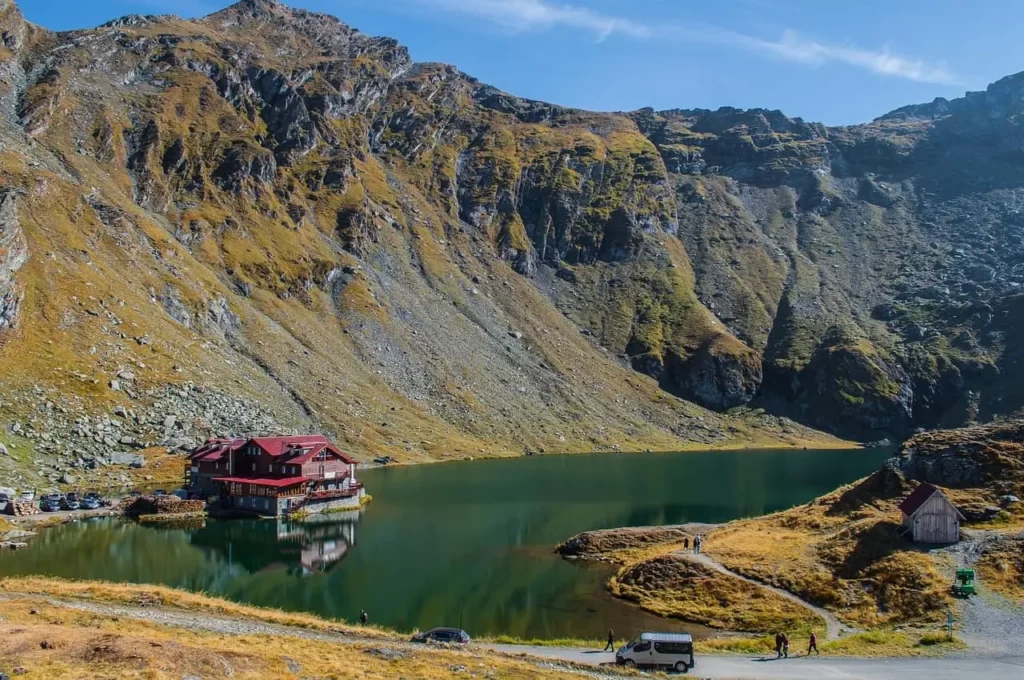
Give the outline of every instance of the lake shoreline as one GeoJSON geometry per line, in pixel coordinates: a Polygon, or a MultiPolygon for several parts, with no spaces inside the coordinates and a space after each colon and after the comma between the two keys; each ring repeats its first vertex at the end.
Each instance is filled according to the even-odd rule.
{"type": "Polygon", "coordinates": [[[200,527],[153,528],[116,520],[71,522],[40,533],[25,550],[0,560],[0,575],[17,576],[40,574],[76,579],[101,579],[163,584],[224,595],[253,604],[350,619],[366,608],[372,621],[402,630],[463,622],[470,634],[536,639],[601,638],[611,629],[626,631],[655,627],[702,634],[695,625],[663,619],[609,593],[606,584],[614,574],[561,559],[553,550],[568,535],[626,525],[638,526],[677,525],[699,520],[704,528],[738,517],[757,516],[790,507],[865,474],[883,454],[870,450],[853,455],[834,450],[762,449],[652,454],[548,454],[510,458],[494,465],[392,466],[364,470],[361,481],[373,490],[374,502],[367,510],[339,521],[309,522],[249,520],[210,520],[200,527]]]}

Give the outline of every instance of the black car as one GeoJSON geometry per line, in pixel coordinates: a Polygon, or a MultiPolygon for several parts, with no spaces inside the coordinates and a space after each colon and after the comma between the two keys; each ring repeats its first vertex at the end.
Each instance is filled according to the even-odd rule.
{"type": "Polygon", "coordinates": [[[69,494],[63,498],[60,505],[61,509],[71,511],[80,509],[80,503],[76,494],[69,494]]]}
{"type": "Polygon", "coordinates": [[[439,627],[425,632],[414,634],[411,642],[427,643],[468,644],[471,640],[470,636],[464,631],[460,629],[439,627]]]}
{"type": "Polygon", "coordinates": [[[101,501],[98,497],[92,496],[87,494],[80,502],[80,508],[84,510],[93,510],[101,508],[101,501]]]}
{"type": "Polygon", "coordinates": [[[49,494],[42,498],[39,505],[40,509],[45,512],[54,512],[61,509],[61,497],[56,494],[49,494]]]}

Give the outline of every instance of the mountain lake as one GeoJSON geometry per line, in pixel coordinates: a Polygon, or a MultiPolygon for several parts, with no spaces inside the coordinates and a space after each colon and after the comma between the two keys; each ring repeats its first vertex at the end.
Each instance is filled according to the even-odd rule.
{"type": "Polygon", "coordinates": [[[869,474],[891,453],[891,449],[827,451],[777,450],[647,454],[556,455],[368,469],[359,474],[373,500],[364,510],[297,521],[253,520],[210,520],[194,528],[157,527],[118,519],[83,520],[44,530],[21,551],[0,553],[0,575],[34,575],[169,585],[242,602],[354,621],[365,608],[372,623],[407,631],[443,625],[462,627],[472,635],[501,635],[549,639],[566,637],[599,639],[612,627],[623,637],[645,628],[705,633],[700,627],[652,615],[610,596],[604,586],[611,573],[609,566],[566,561],[553,554],[554,545],[583,530],[696,522],[716,523],[779,511],[812,499],[869,474]]]}

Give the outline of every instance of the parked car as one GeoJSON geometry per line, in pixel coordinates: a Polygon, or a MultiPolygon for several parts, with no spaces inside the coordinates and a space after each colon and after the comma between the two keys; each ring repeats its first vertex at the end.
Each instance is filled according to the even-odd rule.
{"type": "Polygon", "coordinates": [[[69,494],[61,500],[60,507],[64,510],[72,511],[80,509],[80,504],[76,494],[69,494]]]}
{"type": "Polygon", "coordinates": [[[24,502],[32,502],[35,498],[35,492],[32,490],[25,490],[20,493],[19,501],[24,502]]]}
{"type": "Polygon", "coordinates": [[[6,493],[0,493],[0,502],[6,502],[10,501],[10,496],[6,493]]]}
{"type": "Polygon", "coordinates": [[[630,667],[657,669],[670,669],[681,673],[686,672],[695,666],[694,651],[692,637],[687,634],[663,633],[653,633],[647,632],[623,646],[616,654],[616,663],[630,667]]]}
{"type": "Polygon", "coordinates": [[[45,512],[54,512],[61,509],[61,500],[59,495],[55,494],[50,494],[43,496],[40,502],[40,509],[45,512]]]}
{"type": "Polygon", "coordinates": [[[102,504],[98,495],[93,495],[87,494],[80,502],[80,508],[84,510],[92,510],[99,509],[102,504]]]}
{"type": "Polygon", "coordinates": [[[414,634],[412,638],[412,642],[425,643],[437,643],[468,644],[471,640],[470,636],[464,631],[460,629],[439,627],[425,632],[414,634]]]}
{"type": "Polygon", "coordinates": [[[159,490],[154,491],[153,494],[155,496],[163,496],[167,495],[167,494],[166,490],[159,489],[159,490]]]}

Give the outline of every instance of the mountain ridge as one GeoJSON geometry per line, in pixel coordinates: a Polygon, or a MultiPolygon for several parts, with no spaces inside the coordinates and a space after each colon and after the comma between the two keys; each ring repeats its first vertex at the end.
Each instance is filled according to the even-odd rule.
{"type": "Polygon", "coordinates": [[[0,362],[8,391],[0,412],[23,427],[38,419],[34,453],[69,458],[83,445],[94,456],[96,433],[78,438],[73,421],[91,418],[146,444],[181,445],[214,431],[296,427],[324,429],[362,456],[388,451],[412,460],[531,449],[662,448],[828,441],[786,418],[862,441],[1014,413],[1024,398],[1013,386],[1018,364],[1008,337],[1016,326],[1019,239],[1014,217],[1024,182],[1014,152],[1013,80],[945,105],[951,113],[924,121],[918,108],[861,125],[832,128],[764,110],[716,109],[595,113],[516,98],[443,64],[416,63],[394,39],[366,36],[333,17],[253,0],[196,20],[133,15],[94,29],[55,34],[26,23],[13,3],[0,10],[3,198],[0,212],[0,327],[0,362]],[[168,408],[160,396],[191,386],[214,397],[180,397],[168,408]],[[145,411],[127,422],[92,412],[116,407],[145,411]],[[44,431],[60,441],[39,451],[44,431]]]}

